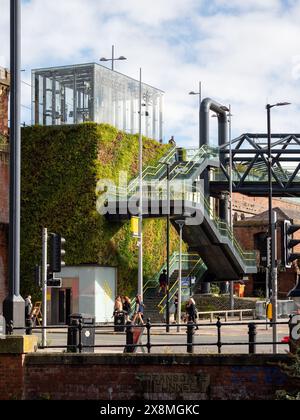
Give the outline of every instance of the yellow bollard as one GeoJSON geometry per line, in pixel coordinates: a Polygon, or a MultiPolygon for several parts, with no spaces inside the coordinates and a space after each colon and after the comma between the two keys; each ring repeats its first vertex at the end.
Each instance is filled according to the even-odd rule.
{"type": "Polygon", "coordinates": [[[272,303],[270,303],[268,304],[267,305],[266,311],[267,319],[269,319],[271,322],[273,318],[273,308],[272,303]]]}

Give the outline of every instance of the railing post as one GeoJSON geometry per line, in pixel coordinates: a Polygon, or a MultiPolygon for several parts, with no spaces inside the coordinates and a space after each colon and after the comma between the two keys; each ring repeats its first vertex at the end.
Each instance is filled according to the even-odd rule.
{"type": "Polygon", "coordinates": [[[218,319],[216,326],[217,326],[218,334],[218,340],[217,344],[218,350],[218,354],[221,354],[222,352],[222,345],[221,328],[222,326],[221,319],[219,316],[218,319]]]}
{"type": "Polygon", "coordinates": [[[187,327],[187,353],[192,354],[194,353],[194,326],[193,322],[188,322],[187,327]]]}
{"type": "Polygon", "coordinates": [[[210,315],[211,323],[213,323],[214,319],[214,315],[212,312],[210,315]]]}
{"type": "Polygon", "coordinates": [[[225,322],[228,322],[228,312],[225,312],[225,322]]]}
{"type": "Polygon", "coordinates": [[[128,321],[126,325],[126,342],[125,353],[134,353],[135,348],[133,346],[134,342],[133,331],[133,323],[130,321],[128,321]]]}
{"type": "Polygon", "coordinates": [[[81,355],[83,348],[82,338],[83,324],[83,320],[81,319],[79,319],[78,327],[79,341],[78,350],[79,348],[79,352],[81,355]]]}
{"type": "Polygon", "coordinates": [[[256,324],[252,323],[250,323],[248,327],[249,329],[249,354],[256,354],[256,339],[257,333],[256,324]]]}
{"type": "Polygon", "coordinates": [[[27,319],[25,320],[26,324],[26,335],[28,335],[28,336],[32,335],[33,323],[32,319],[27,319]]]}
{"type": "Polygon", "coordinates": [[[9,336],[13,335],[14,325],[13,321],[12,320],[8,322],[6,326],[6,334],[9,336]]]}
{"type": "Polygon", "coordinates": [[[148,354],[152,353],[151,352],[151,346],[152,348],[151,341],[151,322],[150,317],[147,321],[146,327],[147,329],[147,346],[148,354]]]}
{"type": "Polygon", "coordinates": [[[293,317],[291,314],[289,317],[289,345],[290,353],[292,353],[293,347],[293,338],[292,334],[293,326],[292,319],[293,321],[293,317]]]}

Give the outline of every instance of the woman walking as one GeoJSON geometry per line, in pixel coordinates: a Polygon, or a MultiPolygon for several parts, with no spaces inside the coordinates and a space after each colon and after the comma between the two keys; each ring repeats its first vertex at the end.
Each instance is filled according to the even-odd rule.
{"type": "MultiPolygon", "coordinates": [[[[195,324],[197,324],[197,310],[195,300],[192,298],[190,298],[188,302],[187,306],[188,322],[192,322],[195,324]]],[[[196,330],[199,330],[198,326],[196,326],[196,330]]]]}
{"type": "Polygon", "coordinates": [[[126,322],[130,321],[131,309],[131,301],[129,297],[125,296],[123,299],[123,310],[125,314],[126,318],[126,322]]]}

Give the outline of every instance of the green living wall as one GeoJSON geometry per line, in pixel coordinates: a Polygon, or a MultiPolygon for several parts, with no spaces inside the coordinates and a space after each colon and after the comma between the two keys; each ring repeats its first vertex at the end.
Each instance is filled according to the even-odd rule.
{"type": "MultiPolygon", "coordinates": [[[[129,223],[118,224],[110,223],[96,212],[96,184],[99,179],[108,179],[117,180],[120,171],[128,171],[130,179],[138,173],[138,136],[126,134],[108,125],[99,125],[90,123],[74,126],[48,127],[35,126],[22,129],[22,189],[21,270],[22,290],[23,296],[30,291],[37,299],[39,293],[34,284],[33,274],[35,265],[40,263],[41,255],[41,229],[46,226],[50,231],[62,234],[66,239],[66,263],[70,265],[95,264],[118,267],[118,293],[131,294],[136,292],[138,255],[137,240],[132,238],[129,223]]],[[[162,220],[144,220],[145,256],[144,262],[145,280],[151,278],[166,260],[166,222],[162,220]]],[[[154,164],[168,151],[169,145],[161,145],[153,140],[144,138],[144,157],[145,165],[154,164]]],[[[172,250],[178,249],[178,236],[172,228],[172,250]]]]}

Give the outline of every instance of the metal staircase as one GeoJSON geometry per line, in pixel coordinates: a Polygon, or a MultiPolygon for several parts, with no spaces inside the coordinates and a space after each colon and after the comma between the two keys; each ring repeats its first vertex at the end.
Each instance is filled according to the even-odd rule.
{"type": "MultiPolygon", "coordinates": [[[[164,322],[164,310],[166,303],[166,296],[163,297],[158,295],[159,289],[159,278],[162,272],[167,269],[167,263],[165,263],[161,269],[153,278],[145,284],[144,289],[145,319],[150,318],[152,322],[157,323],[164,322]]],[[[196,277],[196,283],[200,280],[199,276],[205,274],[206,268],[202,261],[197,254],[187,254],[182,255],[182,278],[196,277]]],[[[172,303],[176,292],[178,288],[179,268],[179,253],[175,252],[170,259],[170,303],[172,303]]]]}
{"type": "MultiPolygon", "coordinates": [[[[211,277],[216,281],[230,281],[239,280],[248,274],[257,272],[256,254],[252,252],[244,252],[227,223],[216,217],[210,201],[210,196],[204,196],[204,192],[195,187],[206,169],[217,168],[220,164],[217,149],[204,146],[199,149],[188,153],[193,157],[184,162],[177,162],[174,148],[155,168],[146,168],[143,177],[156,182],[156,193],[150,192],[147,188],[143,189],[143,218],[158,218],[167,217],[164,211],[168,206],[167,199],[166,180],[167,174],[164,162],[168,162],[172,167],[169,180],[182,180],[191,182],[181,182],[185,189],[178,192],[175,188],[170,191],[170,204],[171,220],[174,226],[178,230],[176,220],[184,218],[188,220],[195,212],[195,208],[201,209],[202,223],[191,224],[187,221],[183,235],[184,240],[189,246],[190,251],[198,254],[206,265],[211,277]],[[159,210],[154,214],[150,213],[153,206],[159,210]],[[176,213],[178,207],[182,209],[180,214],[176,213]],[[184,201],[184,209],[181,207],[184,201]]],[[[139,200],[139,189],[138,180],[133,180],[126,189],[112,189],[106,193],[106,201],[109,209],[110,201],[114,202],[115,214],[107,214],[108,220],[117,222],[131,218],[130,204],[131,200],[139,200]]]]}

